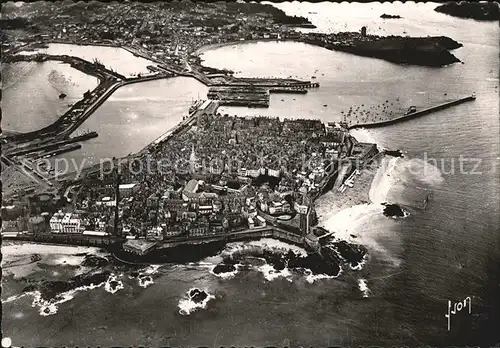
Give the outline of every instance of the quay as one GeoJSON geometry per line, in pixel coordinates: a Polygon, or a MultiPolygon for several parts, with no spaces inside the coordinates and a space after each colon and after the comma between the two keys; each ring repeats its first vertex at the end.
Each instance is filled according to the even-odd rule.
{"type": "MultiPolygon", "coordinates": [[[[263,238],[273,238],[311,250],[315,251],[314,247],[310,245],[311,236],[307,237],[287,231],[283,229],[272,226],[270,227],[264,227],[204,236],[176,237],[170,237],[169,239],[155,242],[156,248],[167,253],[168,249],[184,245],[192,245],[217,242],[223,242],[225,243],[258,239],[263,238]]],[[[104,247],[104,248],[125,243],[127,239],[123,237],[110,235],[90,235],[59,233],[36,234],[36,235],[24,233],[2,233],[2,239],[11,240],[31,241],[32,242],[53,244],[104,247]]],[[[322,238],[326,236],[316,237],[317,238],[322,238]]]]}
{"type": "Polygon", "coordinates": [[[425,115],[429,114],[433,112],[438,111],[457,105],[470,101],[475,101],[476,97],[474,93],[472,95],[458,99],[448,102],[440,104],[436,106],[427,108],[422,110],[404,114],[405,115],[389,120],[379,121],[377,122],[361,123],[349,125],[348,129],[365,128],[372,128],[390,125],[425,115]]]}
{"type": "Polygon", "coordinates": [[[29,141],[43,137],[55,137],[62,139],[68,136],[74,131],[100,106],[119,88],[125,85],[147,81],[172,77],[174,74],[166,73],[147,74],[143,76],[132,78],[127,78],[115,72],[109,70],[103,67],[99,64],[94,64],[79,58],[67,56],[61,56],[42,54],[35,54],[28,56],[13,56],[8,59],[9,62],[22,61],[35,61],[58,60],[68,63],[73,67],[85,73],[90,74],[96,77],[100,80],[100,84],[92,91],[84,94],[84,98],[76,103],[64,114],[60,118],[50,125],[36,131],[11,135],[4,138],[7,142],[29,141]]]}
{"type": "Polygon", "coordinates": [[[204,113],[211,114],[215,114],[220,104],[216,101],[205,100],[201,103],[197,103],[196,108],[182,121],[171,129],[154,140],[140,151],[139,150],[139,154],[145,153],[155,146],[165,141],[167,141],[172,137],[188,127],[194,123],[200,115],[204,113]]]}
{"type": "Polygon", "coordinates": [[[296,245],[304,247],[305,245],[304,237],[300,235],[275,227],[260,227],[262,228],[247,229],[245,230],[205,236],[175,237],[157,243],[157,249],[167,249],[182,245],[218,242],[232,242],[264,238],[273,238],[296,245]]]}

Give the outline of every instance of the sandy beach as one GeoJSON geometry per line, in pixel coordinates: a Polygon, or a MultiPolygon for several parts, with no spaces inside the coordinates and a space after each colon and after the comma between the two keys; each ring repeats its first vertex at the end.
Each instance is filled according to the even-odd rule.
{"type": "Polygon", "coordinates": [[[354,188],[348,188],[342,193],[336,190],[330,191],[318,199],[317,206],[319,225],[327,230],[335,232],[333,236],[335,240],[343,240],[351,243],[360,244],[368,248],[371,253],[375,253],[381,256],[396,267],[401,263],[395,250],[388,250],[398,244],[399,237],[393,231],[391,226],[395,221],[383,215],[384,207],[381,203],[387,202],[391,193],[395,180],[393,174],[401,159],[389,156],[382,156],[365,167],[353,180],[354,188]],[[386,240],[391,240],[391,246],[387,245],[386,240]]]}

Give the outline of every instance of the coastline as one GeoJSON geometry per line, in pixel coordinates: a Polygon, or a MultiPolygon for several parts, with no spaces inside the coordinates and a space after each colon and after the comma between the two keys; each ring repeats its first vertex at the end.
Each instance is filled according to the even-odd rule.
{"type": "Polygon", "coordinates": [[[397,164],[398,158],[385,155],[380,160],[361,170],[361,174],[357,176],[353,179],[355,189],[358,185],[360,189],[354,192],[348,192],[354,188],[348,188],[342,193],[333,190],[328,192],[318,199],[318,226],[334,232],[332,238],[342,240],[347,242],[364,244],[363,243],[367,238],[363,238],[363,234],[369,234],[369,229],[362,230],[355,228],[365,220],[375,215],[381,216],[385,207],[381,204],[387,201],[393,182],[392,176],[397,164]]]}
{"type": "Polygon", "coordinates": [[[278,42],[289,41],[293,41],[302,42],[292,39],[287,39],[267,38],[269,39],[263,38],[257,39],[234,40],[225,42],[204,45],[197,48],[192,52],[191,51],[190,55],[198,56],[210,50],[211,50],[227,46],[236,45],[242,43],[247,43],[270,42],[274,41],[278,42]]]}

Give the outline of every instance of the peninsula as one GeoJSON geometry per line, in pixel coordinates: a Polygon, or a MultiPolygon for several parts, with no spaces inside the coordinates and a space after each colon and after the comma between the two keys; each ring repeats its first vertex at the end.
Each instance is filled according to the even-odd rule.
{"type": "Polygon", "coordinates": [[[16,168],[40,186],[42,191],[22,186],[7,196],[2,214],[8,217],[5,231],[15,238],[56,243],[107,246],[124,255],[140,257],[163,250],[206,243],[217,245],[250,238],[273,237],[320,252],[322,239],[331,234],[318,227],[314,203],[317,198],[333,187],[340,192],[348,191],[356,174],[379,153],[375,144],[358,142],[348,130],[357,126],[344,121],[325,124],[318,120],[295,120],[260,117],[248,118],[218,114],[219,105],[268,106],[270,93],[304,93],[320,84],[290,79],[235,78],[231,71],[203,68],[196,50],[209,44],[224,44],[249,40],[293,40],[360,55],[384,59],[396,63],[442,66],[458,61],[449,51],[462,45],[448,37],[415,38],[368,35],[366,26],[357,32],[327,34],[295,32],[291,27],[312,25],[305,18],[287,16],[279,10],[266,11],[268,5],[219,3],[215,4],[152,4],[150,8],[140,4],[76,4],[37,9],[28,21],[15,21],[5,46],[5,62],[59,60],[98,78],[101,82],[94,90],[85,92],[83,98],[53,124],[38,131],[1,137],[4,147],[1,165],[11,172],[16,168]],[[195,101],[179,124],[137,153],[83,170],[82,177],[58,177],[42,159],[79,147],[75,142],[98,136],[95,132],[71,138],[72,134],[96,108],[118,88],[128,84],[174,76],[191,76],[210,87],[207,100],[195,101]],[[122,47],[157,64],[149,66],[150,74],[126,77],[107,68],[97,60],[91,62],[66,55],[57,56],[39,52],[29,55],[20,52],[41,47],[52,42],[111,45],[122,47]],[[94,23],[97,31],[81,29],[86,20],[94,23]],[[133,32],[124,30],[133,22],[137,24],[133,32]],[[117,14],[124,10],[128,11],[127,19],[117,14]],[[80,16],[70,16],[79,10],[80,16]],[[26,222],[26,210],[31,215],[26,222]],[[141,20],[148,17],[147,25],[141,20]]]}

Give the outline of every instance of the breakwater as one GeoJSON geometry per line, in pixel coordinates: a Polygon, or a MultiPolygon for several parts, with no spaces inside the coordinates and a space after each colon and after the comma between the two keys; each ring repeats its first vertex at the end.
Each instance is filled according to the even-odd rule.
{"type": "Polygon", "coordinates": [[[465,102],[472,101],[476,99],[474,93],[473,95],[458,99],[435,106],[411,113],[404,114],[403,116],[397,117],[389,120],[379,121],[377,122],[361,123],[349,125],[348,129],[365,128],[372,128],[390,125],[405,121],[409,119],[413,119],[434,112],[445,109],[449,107],[461,104],[465,102]]]}
{"type": "Polygon", "coordinates": [[[35,61],[58,60],[68,63],[73,67],[83,72],[97,77],[101,82],[94,90],[84,94],[84,98],[73,105],[69,110],[53,123],[41,129],[34,131],[25,133],[13,134],[4,138],[9,142],[28,141],[41,137],[56,137],[60,139],[68,136],[73,132],[119,88],[125,85],[154,80],[172,77],[174,74],[167,73],[163,73],[132,78],[126,78],[114,72],[108,70],[98,64],[94,64],[79,58],[67,56],[58,56],[42,54],[35,54],[31,56],[13,56],[8,58],[8,62],[23,61],[35,61]]]}

